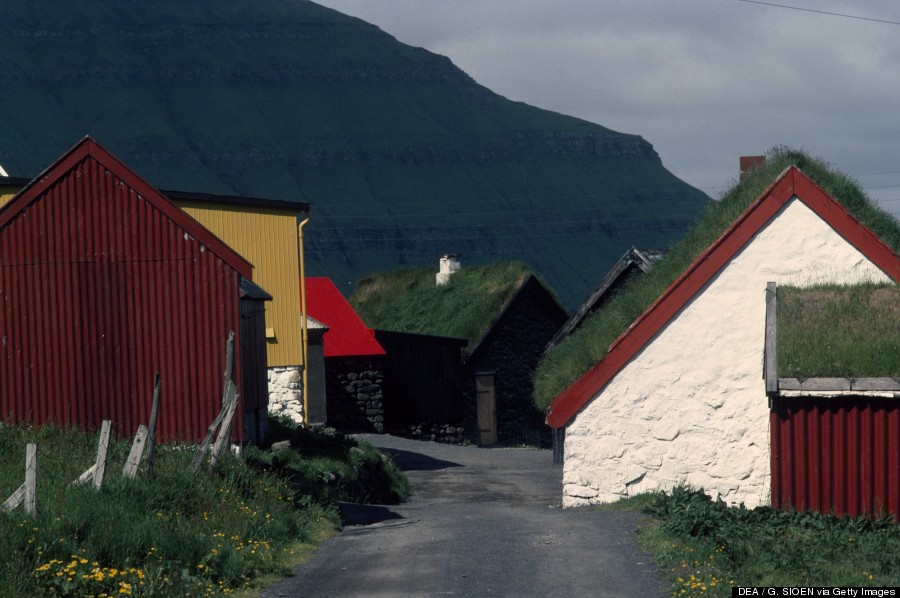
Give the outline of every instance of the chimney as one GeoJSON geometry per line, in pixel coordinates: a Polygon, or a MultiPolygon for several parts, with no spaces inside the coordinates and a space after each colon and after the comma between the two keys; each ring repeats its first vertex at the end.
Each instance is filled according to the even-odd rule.
{"type": "Polygon", "coordinates": [[[763,155],[756,156],[740,156],[740,169],[739,180],[742,181],[748,175],[750,171],[765,164],[767,158],[763,155]]]}
{"type": "Polygon", "coordinates": [[[440,257],[439,262],[439,271],[436,275],[436,285],[441,286],[448,283],[451,275],[460,269],[460,265],[459,254],[450,253],[440,257]]]}

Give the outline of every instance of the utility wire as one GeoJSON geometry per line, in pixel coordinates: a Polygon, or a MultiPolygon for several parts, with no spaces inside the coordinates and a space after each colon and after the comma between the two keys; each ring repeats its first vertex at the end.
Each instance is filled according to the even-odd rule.
{"type": "Polygon", "coordinates": [[[773,7],[788,9],[832,16],[880,23],[896,25],[900,25],[900,22],[896,21],[866,17],[807,8],[786,5],[756,0],[736,0],[742,2],[773,7]]]}

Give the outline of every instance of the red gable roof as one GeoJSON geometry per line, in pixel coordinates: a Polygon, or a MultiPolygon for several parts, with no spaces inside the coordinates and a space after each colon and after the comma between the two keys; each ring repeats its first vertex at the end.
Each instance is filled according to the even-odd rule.
{"type": "Polygon", "coordinates": [[[138,194],[141,198],[161,212],[171,221],[183,228],[186,232],[245,278],[251,281],[253,266],[248,261],[164,196],[96,142],[90,136],[86,136],[27,185],[9,202],[0,211],[0,228],[5,225],[39,198],[68,172],[90,157],[104,167],[108,173],[112,173],[138,194]]]}
{"type": "Polygon", "coordinates": [[[385,351],[375,338],[373,330],[367,327],[329,278],[319,277],[306,278],[307,309],[310,316],[326,325],[330,329],[323,335],[324,357],[385,355],[385,351]]]}
{"type": "Polygon", "coordinates": [[[900,257],[868,229],[847,212],[845,208],[831,197],[796,167],[790,167],[708,248],[645,310],[611,346],[607,356],[556,397],[551,404],[546,420],[551,427],[558,428],[567,425],[574,415],[595,396],[704,286],[714,276],[752,239],[788,201],[795,197],[803,203],[827,223],[839,234],[896,282],[900,282],[900,257]]]}

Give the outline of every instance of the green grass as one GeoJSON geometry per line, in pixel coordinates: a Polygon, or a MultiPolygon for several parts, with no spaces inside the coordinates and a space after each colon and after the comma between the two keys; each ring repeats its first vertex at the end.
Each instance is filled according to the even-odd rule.
{"type": "Polygon", "coordinates": [[[470,352],[493,323],[502,308],[529,274],[527,267],[519,262],[499,262],[488,266],[476,267],[465,267],[453,274],[446,285],[439,286],[435,284],[436,269],[403,269],[361,279],[349,301],[367,325],[374,328],[468,339],[470,352]]]}
{"type": "Polygon", "coordinates": [[[866,284],[846,287],[827,286],[804,289],[778,287],[777,368],[779,377],[900,377],[900,289],[893,285],[866,284]]]}
{"type": "Polygon", "coordinates": [[[541,409],[546,409],[554,398],[589,369],[605,357],[609,347],[627,328],[704,250],[710,246],[787,167],[796,165],[893,249],[900,252],[900,225],[891,215],[875,206],[852,178],[837,171],[824,162],[799,151],[776,147],[768,153],[766,165],[753,171],[709,209],[701,220],[648,274],[638,277],[579,329],[545,357],[534,375],[534,403],[541,409]]]}
{"type": "MultiPolygon", "coordinates": [[[[651,554],[669,583],[671,596],[698,597],[731,597],[731,586],[871,587],[900,585],[900,527],[888,518],[841,518],[810,512],[784,512],[765,507],[754,508],[730,507],[712,500],[701,491],[675,487],[671,493],[652,493],[640,499],[638,509],[654,516],[636,532],[636,541],[641,548],[651,554]]],[[[634,505],[624,505],[627,509],[634,510],[634,505]]]]}
{"type": "MultiPolygon", "coordinates": [[[[258,458],[262,451],[249,451],[246,459],[228,454],[214,471],[191,474],[187,468],[193,455],[192,447],[158,447],[152,478],[143,474],[130,481],[120,475],[130,445],[126,440],[111,444],[106,477],[99,491],[90,484],[76,487],[71,484],[95,459],[97,435],[55,428],[2,425],[0,431],[0,492],[5,500],[24,480],[24,453],[28,441],[38,445],[37,516],[29,517],[22,509],[0,514],[0,597],[46,595],[91,596],[219,596],[245,590],[286,575],[314,546],[340,528],[334,499],[363,499],[375,493],[350,484],[337,489],[308,483],[302,474],[264,467],[258,458]]],[[[308,475],[322,479],[330,467],[334,476],[350,477],[362,463],[390,464],[379,456],[372,458],[373,448],[341,437],[320,437],[307,433],[296,442],[311,454],[322,449],[331,461],[315,463],[308,475]]],[[[387,480],[389,465],[376,470],[387,480]]],[[[403,495],[402,487],[393,497],[399,500],[403,495]]]]}

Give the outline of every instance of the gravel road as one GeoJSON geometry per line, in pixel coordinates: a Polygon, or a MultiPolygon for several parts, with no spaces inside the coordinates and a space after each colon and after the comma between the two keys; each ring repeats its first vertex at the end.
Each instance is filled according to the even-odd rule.
{"type": "Polygon", "coordinates": [[[295,570],[294,575],[267,589],[263,597],[349,597],[454,596],[567,597],[571,596],[624,597],[654,597],[666,595],[665,585],[649,558],[635,547],[631,539],[641,515],[612,511],[593,512],[560,508],[561,468],[553,465],[551,451],[530,449],[462,447],[403,439],[385,435],[359,435],[392,456],[413,482],[415,495],[404,504],[388,506],[341,505],[345,523],[343,533],[324,543],[309,562],[295,570]]]}

